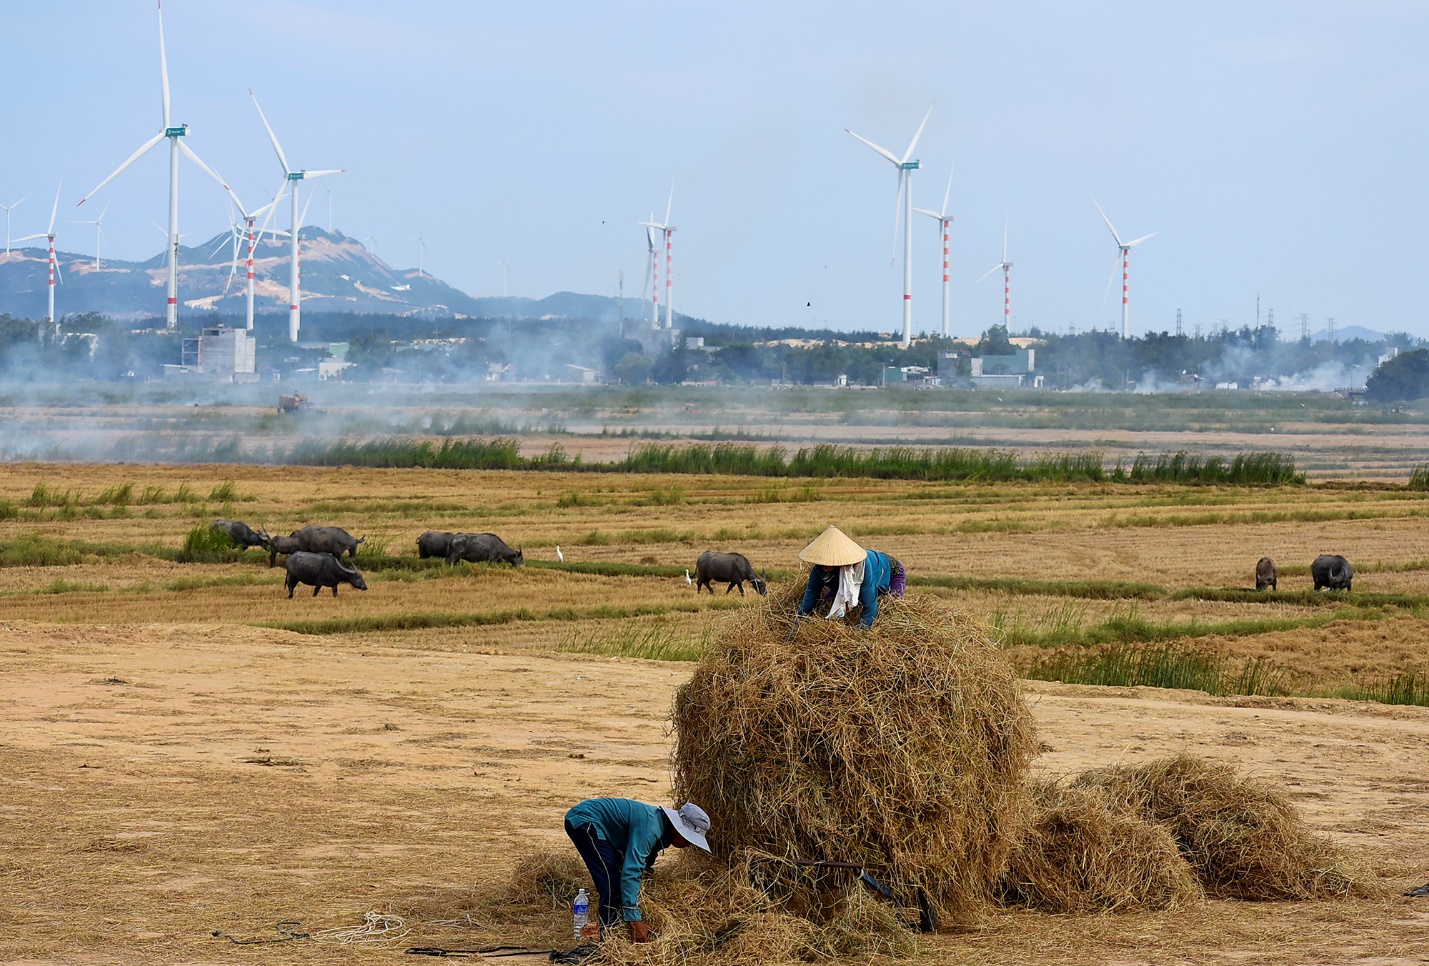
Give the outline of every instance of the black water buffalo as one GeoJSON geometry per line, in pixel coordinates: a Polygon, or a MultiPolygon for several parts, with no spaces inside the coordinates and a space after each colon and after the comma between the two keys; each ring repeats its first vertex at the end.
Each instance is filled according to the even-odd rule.
{"type": "Polygon", "coordinates": [[[1352,567],[1344,557],[1337,555],[1322,554],[1311,563],[1311,573],[1315,590],[1328,589],[1337,589],[1350,590],[1353,576],[1352,567]]]}
{"type": "Polygon", "coordinates": [[[266,535],[253,529],[243,522],[218,519],[211,524],[212,529],[221,531],[228,535],[234,544],[244,549],[254,546],[265,547],[267,542],[266,535]]]}
{"type": "Polygon", "coordinates": [[[345,553],[354,558],[357,547],[365,538],[354,538],[343,528],[332,526],[317,526],[309,525],[291,534],[298,540],[300,551],[316,553],[328,553],[339,557],[345,553]]]}
{"type": "Polygon", "coordinates": [[[743,583],[747,580],[761,596],[767,595],[767,580],[756,572],[743,554],[707,551],[698,556],[696,567],[696,593],[703,585],[713,596],[711,581],[728,583],[726,595],[738,586],[743,597],[745,593],[743,583]]]}
{"type": "Polygon", "coordinates": [[[459,559],[474,562],[504,562],[516,567],[522,566],[524,559],[522,549],[513,550],[499,537],[490,533],[473,534],[469,533],[458,533],[451,536],[446,553],[447,564],[455,564],[459,559]]]}
{"type": "Polygon", "coordinates": [[[446,557],[454,533],[449,532],[429,530],[420,535],[416,540],[420,558],[446,557]]]}
{"type": "Polygon", "coordinates": [[[289,555],[300,550],[299,541],[295,535],[285,536],[269,537],[267,545],[270,555],[270,568],[275,566],[278,555],[289,555]]]}
{"type": "Polygon", "coordinates": [[[343,564],[338,557],[331,554],[298,551],[291,554],[285,562],[287,574],[285,582],[289,598],[293,597],[295,587],[300,583],[314,586],[313,596],[317,596],[323,587],[331,587],[333,596],[337,597],[337,584],[347,583],[359,590],[366,590],[367,586],[364,578],[356,569],[343,564]]]}
{"type": "Polygon", "coordinates": [[[1268,587],[1273,590],[1277,590],[1278,572],[1272,559],[1267,557],[1261,557],[1257,563],[1255,571],[1255,578],[1256,590],[1260,591],[1268,587]]]}

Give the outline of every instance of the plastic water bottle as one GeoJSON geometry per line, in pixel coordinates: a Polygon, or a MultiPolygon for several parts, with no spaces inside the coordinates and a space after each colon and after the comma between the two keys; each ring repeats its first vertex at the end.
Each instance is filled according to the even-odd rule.
{"type": "Polygon", "coordinates": [[[573,901],[573,936],[578,941],[582,939],[582,931],[589,921],[589,895],[582,887],[573,901]]]}

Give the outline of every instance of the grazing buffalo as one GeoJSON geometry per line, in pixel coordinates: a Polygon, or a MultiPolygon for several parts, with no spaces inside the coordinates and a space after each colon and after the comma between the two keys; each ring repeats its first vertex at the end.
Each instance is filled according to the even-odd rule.
{"type": "Polygon", "coordinates": [[[1278,589],[1277,583],[1278,575],[1276,567],[1272,559],[1267,557],[1261,557],[1257,563],[1255,573],[1256,590],[1263,590],[1267,587],[1273,590],[1278,589]]]}
{"type": "Polygon", "coordinates": [[[278,555],[289,555],[300,550],[299,541],[295,535],[285,536],[269,537],[266,545],[270,555],[270,569],[275,566],[278,555]]]}
{"type": "Polygon", "coordinates": [[[714,594],[711,581],[728,583],[726,595],[738,586],[743,597],[745,593],[743,583],[747,580],[761,596],[767,595],[767,582],[764,576],[757,574],[748,560],[742,554],[706,551],[697,558],[695,587],[697,594],[702,586],[714,594]]]}
{"type": "Polygon", "coordinates": [[[314,586],[313,596],[317,596],[323,587],[331,587],[333,596],[337,597],[337,584],[346,583],[359,590],[366,590],[367,586],[364,578],[356,569],[343,564],[338,557],[331,554],[298,551],[290,554],[285,563],[287,573],[286,586],[289,598],[293,597],[295,587],[300,583],[314,586]]]}
{"type": "Polygon", "coordinates": [[[428,530],[417,538],[417,544],[420,558],[446,557],[450,543],[454,535],[450,532],[428,530]]]}
{"type": "Polygon", "coordinates": [[[210,525],[214,529],[226,533],[236,546],[245,549],[254,546],[265,547],[267,540],[263,533],[251,529],[245,522],[217,519],[210,525]]]}
{"type": "Polygon", "coordinates": [[[1350,590],[1353,576],[1352,567],[1344,557],[1337,555],[1322,554],[1311,563],[1311,573],[1315,590],[1328,589],[1337,589],[1350,590]]]}
{"type": "Polygon", "coordinates": [[[298,550],[314,553],[327,553],[339,557],[345,553],[354,558],[357,548],[366,538],[354,538],[343,528],[332,526],[314,526],[310,525],[292,533],[299,543],[298,550]]]}
{"type": "Polygon", "coordinates": [[[459,560],[475,562],[504,562],[516,567],[522,566],[524,559],[522,549],[513,550],[499,537],[490,533],[473,534],[467,533],[452,534],[446,553],[447,564],[453,564],[459,560]]]}

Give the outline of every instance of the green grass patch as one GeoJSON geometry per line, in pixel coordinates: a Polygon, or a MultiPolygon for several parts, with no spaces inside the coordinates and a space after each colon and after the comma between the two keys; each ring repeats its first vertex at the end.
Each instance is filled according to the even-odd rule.
{"type": "Polygon", "coordinates": [[[1429,706],[1429,672],[1408,670],[1390,677],[1362,682],[1335,690],[1335,696],[1353,700],[1371,701],[1385,704],[1429,706]]]}
{"type": "Polygon", "coordinates": [[[1000,592],[1016,595],[1059,596],[1101,600],[1124,599],[1156,600],[1167,596],[1167,591],[1158,585],[1107,581],[1049,581],[1009,578],[983,578],[962,576],[909,574],[907,584],[916,587],[934,587],[958,590],[976,590],[1000,592]]]}
{"type": "Polygon", "coordinates": [[[558,651],[662,661],[699,661],[710,647],[708,630],[700,639],[693,641],[673,628],[660,623],[648,626],[623,627],[611,632],[592,631],[588,633],[573,632],[556,646],[558,651]]]}
{"type": "Polygon", "coordinates": [[[1288,694],[1287,671],[1259,658],[1237,663],[1220,654],[1173,645],[1157,648],[1117,645],[1089,654],[1062,653],[1034,662],[1027,668],[1024,676],[1030,679],[1103,686],[1132,687],[1141,686],[1202,691],[1214,695],[1242,695],[1275,696],[1288,694]]]}
{"type": "Polygon", "coordinates": [[[685,601],[662,605],[638,605],[634,606],[604,605],[581,608],[565,606],[543,610],[524,608],[475,613],[447,613],[429,612],[340,618],[258,622],[252,625],[316,635],[401,631],[433,628],[498,625],[521,622],[609,620],[658,615],[677,612],[692,613],[708,609],[724,609],[741,606],[739,599],[705,602],[685,601]]]}

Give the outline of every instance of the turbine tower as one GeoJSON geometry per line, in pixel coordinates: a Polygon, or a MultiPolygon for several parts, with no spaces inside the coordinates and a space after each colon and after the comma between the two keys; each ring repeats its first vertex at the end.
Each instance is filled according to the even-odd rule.
{"type": "MultiPolygon", "coordinates": [[[[664,240],[666,260],[666,314],[665,329],[672,329],[673,319],[672,294],[672,236],[676,229],[670,222],[670,217],[673,198],[673,183],[667,204],[664,223],[653,223],[653,214],[651,222],[639,223],[648,229],[662,231],[664,240]]],[[[654,254],[656,266],[656,279],[655,283],[656,305],[653,322],[658,328],[658,292],[659,288],[658,265],[658,253],[654,254]]]]}
{"type": "Polygon", "coordinates": [[[903,221],[905,233],[904,238],[903,331],[902,345],[906,348],[911,345],[912,270],[911,189],[912,173],[920,168],[920,162],[911,159],[933,109],[931,105],[907,150],[901,158],[884,148],[858,135],[846,128],[846,132],[872,149],[894,165],[898,171],[898,192],[895,207],[894,244],[896,245],[899,218],[903,221]]]}
{"type": "Polygon", "coordinates": [[[61,186],[57,184],[57,190],[48,229],[45,233],[31,235],[15,240],[20,242],[48,238],[48,305],[46,321],[53,328],[54,336],[58,340],[59,326],[55,311],[55,288],[58,269],[55,248],[55,223],[61,186]]]}
{"type": "Polygon", "coordinates": [[[293,170],[288,163],[286,157],[253,92],[249,89],[252,98],[284,172],[285,184],[291,191],[291,246],[290,279],[289,332],[291,342],[297,343],[300,327],[299,234],[302,217],[299,212],[298,181],[342,173],[346,169],[304,170],[293,170]]]}
{"type": "Polygon", "coordinates": [[[268,225],[282,195],[282,187],[277,196],[269,203],[251,212],[246,210],[241,202],[230,192],[232,199],[240,217],[231,227],[235,242],[234,259],[229,279],[230,284],[237,267],[239,250],[237,242],[241,236],[247,242],[246,263],[246,330],[251,332],[254,327],[254,249],[265,233],[276,238],[286,234],[276,229],[269,229],[268,225]],[[265,215],[264,226],[255,233],[254,225],[260,215],[265,215]]]}
{"type": "Polygon", "coordinates": [[[1003,270],[1004,278],[1004,314],[1003,327],[1010,335],[1010,270],[1013,264],[1007,260],[1007,225],[1005,220],[1004,235],[1004,242],[1002,252],[1002,260],[976,281],[980,282],[999,269],[1003,270]]]}
{"type": "Polygon", "coordinates": [[[10,226],[11,220],[11,213],[14,207],[18,207],[22,202],[28,198],[28,195],[23,197],[18,201],[10,205],[1,205],[6,211],[6,244],[5,253],[8,258],[11,248],[10,226]]]}
{"type": "Polygon", "coordinates": [[[652,307],[651,328],[658,328],[658,262],[654,239],[654,233],[650,225],[653,221],[653,211],[650,212],[650,222],[640,224],[646,227],[647,245],[647,255],[645,277],[642,287],[642,299],[648,291],[652,296],[652,307]],[[652,271],[654,275],[654,288],[650,290],[652,271]]]}
{"type": "Polygon", "coordinates": [[[1093,202],[1112,235],[1118,248],[1118,258],[1121,262],[1122,270],[1122,306],[1121,317],[1122,329],[1121,336],[1123,340],[1129,338],[1128,306],[1129,300],[1129,251],[1134,247],[1154,236],[1157,231],[1128,242],[1123,242],[1107,216],[1093,197],[1093,202]]]}
{"type": "Polygon", "coordinates": [[[947,210],[954,170],[950,169],[950,176],[943,204],[938,212],[921,208],[913,209],[937,220],[940,224],[942,240],[942,334],[945,339],[950,337],[949,284],[949,227],[954,218],[947,210]]]}
{"type": "Polygon", "coordinates": [[[187,124],[172,125],[170,118],[170,92],[163,32],[161,0],[158,5],[162,105],[162,130],[142,145],[117,169],[101,182],[77,204],[81,206],[108,183],[166,138],[170,141],[169,214],[167,235],[169,252],[166,321],[171,332],[177,329],[177,254],[179,243],[178,220],[178,157],[181,152],[228,191],[228,186],[218,174],[201,160],[181,139],[189,134],[187,124]]]}

